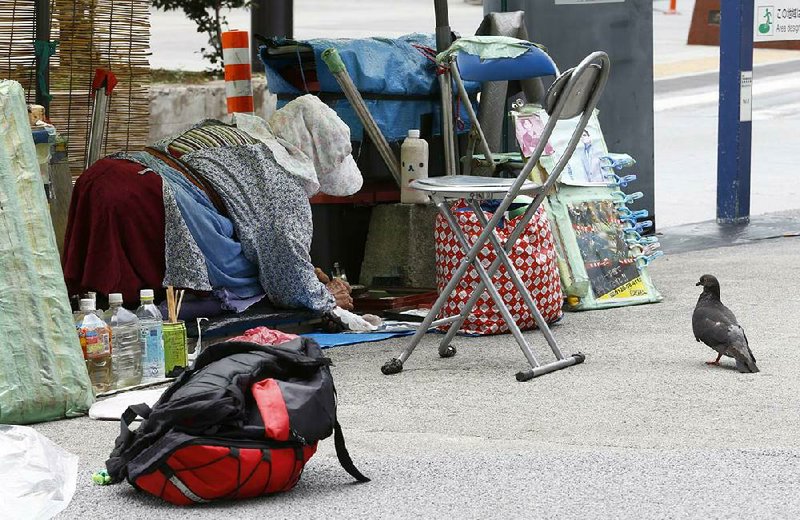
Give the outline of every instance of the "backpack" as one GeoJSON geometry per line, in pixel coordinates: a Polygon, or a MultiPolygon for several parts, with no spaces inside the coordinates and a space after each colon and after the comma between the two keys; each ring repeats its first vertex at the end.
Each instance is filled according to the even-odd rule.
{"type": "Polygon", "coordinates": [[[121,431],[106,465],[112,484],[127,479],[134,487],[175,504],[184,505],[221,499],[239,499],[287,491],[296,485],[306,463],[316,451],[317,442],[333,434],[337,457],[343,468],[360,483],[369,481],[354,465],[347,451],[341,429],[336,418],[336,394],[329,368],[330,360],[324,357],[317,343],[307,338],[297,338],[277,346],[238,341],[219,343],[203,350],[192,367],[182,374],[165,392],[152,409],[144,404],[129,407],[121,418],[121,431]],[[131,430],[130,425],[137,416],[144,418],[138,429],[131,430]]]}

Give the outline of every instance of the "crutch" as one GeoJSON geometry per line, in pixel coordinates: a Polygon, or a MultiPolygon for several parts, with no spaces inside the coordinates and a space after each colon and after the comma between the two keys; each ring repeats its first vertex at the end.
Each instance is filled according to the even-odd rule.
{"type": "Polygon", "coordinates": [[[99,159],[102,151],[102,146],[105,135],[109,101],[111,93],[117,82],[116,76],[109,70],[97,68],[92,84],[93,102],[91,121],[88,136],[88,142],[85,160],[84,169],[88,169],[91,165],[99,159]]]}
{"type": "Polygon", "coordinates": [[[389,171],[399,187],[402,183],[400,163],[391,148],[368,109],[360,93],[354,84],[336,48],[329,48],[322,52],[321,57],[334,77],[359,118],[365,131],[375,145],[389,171]]]}

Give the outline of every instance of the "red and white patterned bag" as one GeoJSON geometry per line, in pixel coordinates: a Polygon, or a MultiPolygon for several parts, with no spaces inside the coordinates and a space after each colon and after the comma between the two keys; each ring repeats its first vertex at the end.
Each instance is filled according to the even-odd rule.
{"type": "MultiPolygon", "coordinates": [[[[540,207],[523,232],[509,256],[523,282],[529,290],[541,314],[549,324],[562,316],[562,293],[552,232],[544,208],[540,207]]],[[[466,255],[441,213],[437,218],[435,227],[437,280],[438,290],[442,292],[466,255]]],[[[461,332],[472,334],[499,334],[508,332],[508,327],[488,293],[484,291],[461,328],[461,332]]],[[[534,318],[502,265],[493,278],[498,291],[521,330],[530,330],[536,327],[534,318]]],[[[439,318],[458,314],[462,306],[466,303],[480,279],[474,267],[470,266],[467,272],[448,299],[440,314],[439,318]]],[[[478,238],[483,229],[475,214],[462,200],[451,207],[462,230],[471,244],[478,238]]],[[[503,243],[522,217],[505,218],[503,225],[495,229],[503,243]]],[[[493,245],[488,244],[480,252],[479,259],[486,270],[496,258],[493,245]]],[[[492,213],[485,212],[487,219],[491,219],[492,213]]]]}

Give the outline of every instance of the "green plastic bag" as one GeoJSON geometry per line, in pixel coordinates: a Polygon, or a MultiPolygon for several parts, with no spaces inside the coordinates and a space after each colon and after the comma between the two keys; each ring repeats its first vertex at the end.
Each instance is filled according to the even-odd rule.
{"type": "Polygon", "coordinates": [[[74,325],[30,127],[23,90],[18,82],[2,80],[0,84],[0,423],[11,424],[32,423],[85,414],[93,401],[93,393],[74,325]]]}
{"type": "MultiPolygon", "coordinates": [[[[626,206],[628,196],[610,180],[603,166],[609,152],[595,111],[589,119],[574,152],[561,175],[556,189],[547,198],[544,204],[553,229],[560,273],[568,310],[587,310],[659,302],[662,298],[649,275],[647,267],[650,261],[663,253],[655,252],[660,245],[654,238],[644,237],[633,228],[635,224],[624,222],[620,215],[633,213],[626,206]]],[[[548,117],[540,105],[517,106],[513,113],[517,140],[523,154],[535,148],[548,117]]],[[[540,182],[553,171],[574,130],[579,118],[558,122],[540,160],[532,175],[533,180],[540,182]]],[[[643,194],[637,193],[630,196],[638,199],[643,194]]]]}

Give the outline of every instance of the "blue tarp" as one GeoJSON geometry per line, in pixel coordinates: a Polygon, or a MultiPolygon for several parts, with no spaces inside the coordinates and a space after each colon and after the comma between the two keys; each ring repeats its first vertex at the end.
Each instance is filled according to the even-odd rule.
{"type": "MultiPolygon", "coordinates": [[[[307,93],[322,93],[322,97],[350,127],[353,140],[361,141],[363,128],[355,112],[343,95],[335,79],[321,59],[322,51],[332,47],[337,49],[354,83],[364,98],[370,112],[387,140],[398,141],[404,139],[409,129],[420,128],[422,115],[433,114],[432,129],[435,134],[439,134],[440,98],[435,65],[413,45],[435,48],[434,36],[426,34],[411,34],[394,39],[382,38],[350,39],[318,39],[293,41],[275,40],[270,48],[294,45],[313,49],[316,77],[306,70],[301,76],[298,66],[301,60],[300,51],[270,56],[267,45],[260,48],[260,56],[265,65],[269,91],[279,96],[278,107],[283,106],[290,98],[307,93]],[[302,88],[295,86],[287,78],[287,69],[297,78],[302,88]],[[343,96],[324,96],[325,92],[343,96]],[[374,96],[384,96],[384,99],[369,99],[374,96]]],[[[469,120],[463,107],[459,107],[461,120],[466,124],[459,131],[469,131],[469,120]]],[[[470,84],[466,87],[471,94],[478,90],[479,84],[470,84]]]]}
{"type": "Polygon", "coordinates": [[[314,340],[319,344],[321,348],[328,348],[363,343],[382,341],[390,338],[413,335],[414,331],[383,332],[363,333],[313,333],[303,334],[303,336],[314,340]]]}

